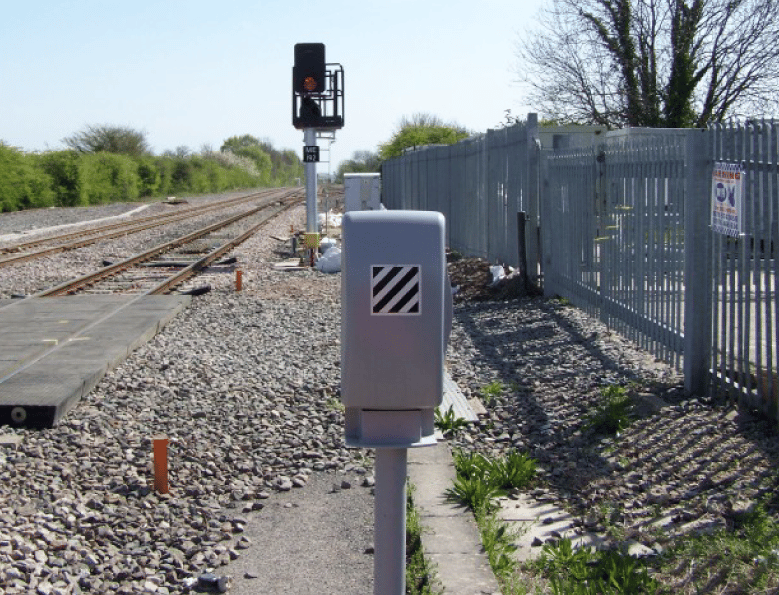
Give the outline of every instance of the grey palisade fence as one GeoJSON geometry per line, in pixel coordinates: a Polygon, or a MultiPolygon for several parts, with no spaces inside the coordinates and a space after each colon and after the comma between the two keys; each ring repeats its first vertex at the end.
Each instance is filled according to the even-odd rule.
{"type": "Polygon", "coordinates": [[[528,277],[548,295],[560,295],[629,337],[658,358],[684,371],[686,390],[697,395],[725,395],[779,419],[777,296],[779,287],[775,269],[779,237],[779,124],[773,121],[754,121],[696,129],[635,129],[607,131],[584,127],[555,128],[539,126],[535,114],[529,114],[526,122],[478,135],[451,146],[420,147],[382,165],[383,202],[387,208],[438,210],[446,216],[449,247],[464,254],[517,267],[519,262],[518,238],[524,238],[528,277]],[[711,226],[714,164],[723,163],[743,172],[741,233],[734,236],[719,234],[711,226]]]}

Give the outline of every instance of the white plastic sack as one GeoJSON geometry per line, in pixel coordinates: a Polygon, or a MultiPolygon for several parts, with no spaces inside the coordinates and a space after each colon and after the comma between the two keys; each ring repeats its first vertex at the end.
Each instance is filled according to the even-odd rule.
{"type": "Polygon", "coordinates": [[[316,268],[323,273],[336,273],[341,271],[341,250],[336,247],[330,247],[315,264],[316,268]]]}
{"type": "Polygon", "coordinates": [[[321,213],[318,215],[319,223],[320,227],[324,227],[326,223],[330,227],[340,227],[342,220],[342,215],[331,211],[326,212],[328,213],[321,213]]]}
{"type": "Polygon", "coordinates": [[[492,275],[492,285],[496,284],[506,276],[504,268],[502,265],[495,265],[490,267],[490,271],[492,275]]]}
{"type": "Polygon", "coordinates": [[[333,247],[337,246],[337,240],[327,237],[323,237],[320,241],[320,249],[323,254],[333,247]]]}

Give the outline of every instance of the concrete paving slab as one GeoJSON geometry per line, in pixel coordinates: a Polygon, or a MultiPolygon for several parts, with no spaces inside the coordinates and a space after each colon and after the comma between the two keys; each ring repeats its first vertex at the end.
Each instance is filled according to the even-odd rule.
{"type": "Polygon", "coordinates": [[[500,508],[497,513],[498,518],[508,524],[509,528],[516,536],[514,542],[517,547],[515,557],[520,563],[533,559],[541,553],[543,544],[567,538],[571,540],[574,548],[587,547],[598,547],[604,543],[604,537],[591,533],[583,533],[574,523],[574,517],[564,509],[550,502],[541,502],[526,494],[521,493],[513,498],[504,498],[500,500],[500,508]]]}
{"type": "Polygon", "coordinates": [[[478,415],[474,410],[471,403],[465,397],[457,385],[452,379],[447,371],[445,371],[444,380],[444,390],[442,403],[439,409],[443,414],[452,408],[456,417],[463,418],[469,422],[474,422],[478,421],[478,415]]]}
{"type": "Polygon", "coordinates": [[[423,528],[421,538],[425,557],[433,566],[440,584],[447,595],[477,595],[500,594],[500,589],[482,547],[477,527],[470,511],[447,500],[445,493],[455,476],[454,466],[448,444],[442,441],[437,446],[411,449],[408,453],[408,473],[410,482],[414,485],[413,499],[420,516],[420,522],[423,528]]]}
{"type": "Polygon", "coordinates": [[[55,298],[32,298],[12,301],[0,309],[0,383],[0,425],[50,427],[56,424],[80,399],[91,391],[107,371],[119,364],[136,348],[150,339],[192,300],[190,296],[146,296],[92,295],[55,298]],[[15,332],[5,332],[7,327],[15,332]]]}

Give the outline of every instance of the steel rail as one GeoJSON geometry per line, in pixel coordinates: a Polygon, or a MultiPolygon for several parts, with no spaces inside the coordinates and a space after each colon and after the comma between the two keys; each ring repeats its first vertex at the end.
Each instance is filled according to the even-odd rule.
{"type": "Polygon", "coordinates": [[[20,244],[13,247],[36,245],[50,241],[88,234],[93,234],[91,237],[29,253],[16,254],[0,259],[0,267],[33,259],[52,254],[73,250],[102,241],[116,238],[195,217],[219,208],[234,206],[242,203],[261,198],[260,193],[251,196],[202,207],[197,207],[184,213],[173,213],[159,216],[152,216],[130,222],[124,222],[120,224],[113,224],[97,230],[89,230],[52,237],[25,244],[20,244]],[[110,229],[114,229],[119,226],[124,226],[119,231],[103,234],[102,232],[110,229]]]}
{"type": "Polygon", "coordinates": [[[160,295],[166,293],[171,289],[185,281],[191,277],[196,275],[211,264],[255,234],[262,226],[266,225],[269,220],[294,206],[294,203],[284,205],[277,208],[266,216],[263,220],[256,224],[236,238],[227,242],[192,264],[174,274],[167,279],[150,290],[146,292],[146,295],[160,295]]]}
{"type": "Polygon", "coordinates": [[[233,216],[170,241],[154,247],[146,251],[77,278],[31,295],[32,298],[58,296],[73,293],[82,288],[110,277],[121,271],[204,236],[264,210],[272,207],[273,203],[287,198],[299,190],[295,189],[279,197],[272,197],[268,203],[233,216]]]}
{"type": "MultiPolygon", "coordinates": [[[[126,227],[132,227],[136,225],[161,219],[178,217],[185,214],[194,216],[198,213],[206,212],[218,208],[235,205],[261,197],[263,194],[272,192],[272,188],[263,191],[204,205],[194,206],[180,211],[147,216],[119,222],[106,224],[38,239],[11,245],[0,248],[0,253],[8,254],[31,248],[41,244],[59,241],[66,241],[73,238],[78,238],[86,234],[96,234],[114,229],[126,227]]],[[[85,221],[74,225],[89,225],[90,221],[85,221]]]]}

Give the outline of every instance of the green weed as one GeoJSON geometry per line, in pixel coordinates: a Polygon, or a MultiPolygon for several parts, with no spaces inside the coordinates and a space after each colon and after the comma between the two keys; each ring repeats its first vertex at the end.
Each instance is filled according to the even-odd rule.
{"type": "Polygon", "coordinates": [[[494,500],[499,497],[505,494],[505,491],[490,484],[482,478],[476,477],[467,478],[463,477],[457,477],[454,481],[452,487],[447,490],[446,495],[450,500],[461,503],[469,508],[473,511],[489,511],[494,510],[495,506],[494,500]]]}
{"type": "Polygon", "coordinates": [[[517,562],[513,555],[517,548],[514,543],[516,534],[509,530],[508,526],[497,518],[495,499],[504,494],[506,489],[516,487],[524,487],[535,475],[535,462],[524,454],[513,453],[502,459],[492,460],[479,453],[466,453],[462,451],[454,451],[454,460],[457,476],[452,487],[447,492],[448,497],[467,506],[473,511],[480,533],[483,548],[488,557],[492,569],[501,586],[502,592],[507,595],[523,595],[527,592],[516,576],[517,562]]]}
{"type": "Polygon", "coordinates": [[[343,412],[345,411],[345,407],[340,399],[336,397],[332,396],[327,399],[326,405],[327,409],[331,411],[343,412]]]}
{"type": "Polygon", "coordinates": [[[483,548],[487,554],[492,570],[498,579],[507,579],[513,575],[517,567],[517,563],[513,555],[517,548],[514,543],[515,535],[509,530],[508,525],[502,522],[493,514],[481,509],[475,516],[480,533],[483,548]]]}
{"type": "Polygon", "coordinates": [[[603,401],[585,420],[584,427],[592,429],[595,433],[609,435],[616,435],[629,426],[632,420],[630,399],[624,387],[616,385],[610,385],[602,390],[603,401]]]}
{"type": "Polygon", "coordinates": [[[455,450],[453,453],[453,461],[458,477],[462,477],[467,479],[474,478],[485,478],[489,473],[491,462],[485,456],[479,453],[469,453],[462,450],[455,450]]]}
{"type": "Polygon", "coordinates": [[[492,461],[490,467],[489,471],[491,478],[491,482],[502,489],[508,489],[517,488],[522,489],[527,488],[536,476],[537,470],[536,461],[530,457],[525,453],[515,451],[503,458],[492,461]]]}
{"type": "Polygon", "coordinates": [[[545,544],[539,558],[534,564],[549,579],[554,595],[637,595],[655,593],[659,586],[656,580],[650,577],[644,564],[639,560],[615,551],[598,552],[587,548],[574,549],[570,539],[563,539],[552,544],[545,544]]]}
{"type": "Polygon", "coordinates": [[[439,429],[445,437],[451,436],[456,432],[466,426],[468,422],[463,418],[456,415],[452,406],[443,414],[441,414],[439,406],[434,409],[435,419],[435,427],[439,429]]]}
{"type": "Polygon", "coordinates": [[[413,485],[409,483],[407,497],[406,534],[406,595],[433,595],[432,585],[434,570],[425,559],[421,541],[422,529],[418,513],[413,504],[413,485]]]}
{"type": "Polygon", "coordinates": [[[490,459],[479,453],[466,453],[462,451],[455,451],[453,455],[455,467],[458,477],[462,477],[467,479],[476,478],[500,490],[506,490],[516,488],[522,489],[528,487],[537,474],[537,462],[525,453],[514,451],[502,458],[490,459]]]}
{"type": "Polygon", "coordinates": [[[494,381],[479,389],[483,400],[486,405],[492,405],[499,395],[500,396],[504,389],[503,383],[499,381],[494,381]]]}
{"type": "Polygon", "coordinates": [[[680,539],[664,553],[659,565],[658,577],[670,586],[682,582],[690,587],[682,593],[722,592],[733,593],[779,593],[779,525],[774,517],[768,514],[764,505],[755,505],[754,510],[732,517],[732,525],[709,534],[692,535],[680,539]]]}

